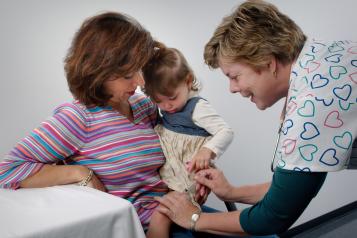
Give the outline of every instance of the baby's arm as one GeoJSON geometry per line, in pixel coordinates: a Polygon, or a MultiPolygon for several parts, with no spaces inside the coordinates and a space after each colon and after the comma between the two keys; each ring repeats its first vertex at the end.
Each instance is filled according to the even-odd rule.
{"type": "Polygon", "coordinates": [[[203,128],[213,136],[199,151],[194,157],[191,162],[189,169],[189,171],[196,171],[196,170],[208,168],[211,163],[212,159],[220,157],[227,148],[232,141],[234,135],[233,131],[223,119],[213,108],[206,100],[201,99],[197,103],[192,115],[193,122],[197,125],[203,128]]]}
{"type": "Polygon", "coordinates": [[[168,217],[161,213],[157,211],[158,207],[162,205],[159,205],[155,210],[152,215],[150,220],[150,224],[147,232],[146,233],[146,237],[149,238],[159,238],[157,237],[164,238],[169,238],[169,236],[170,226],[172,222],[171,221],[168,217]]]}

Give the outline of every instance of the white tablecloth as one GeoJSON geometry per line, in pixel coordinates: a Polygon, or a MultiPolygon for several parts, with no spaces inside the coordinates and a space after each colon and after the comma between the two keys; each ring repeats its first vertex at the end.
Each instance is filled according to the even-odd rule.
{"type": "Polygon", "coordinates": [[[113,237],[120,238],[144,238],[145,236],[138,217],[132,205],[126,200],[86,187],[82,187],[74,185],[65,185],[46,188],[34,189],[26,189],[12,190],[0,189],[0,238],[5,238],[16,237],[27,238],[31,237],[35,238],[57,238],[61,237],[76,238],[109,238],[113,237]]]}

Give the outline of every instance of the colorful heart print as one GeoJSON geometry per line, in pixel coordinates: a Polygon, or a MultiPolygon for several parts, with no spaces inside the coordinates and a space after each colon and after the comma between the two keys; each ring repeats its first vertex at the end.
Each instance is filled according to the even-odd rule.
{"type": "Polygon", "coordinates": [[[307,72],[308,73],[314,72],[315,71],[319,68],[321,64],[318,62],[309,62],[307,66],[306,68],[305,66],[305,69],[307,72]]]}
{"type": "Polygon", "coordinates": [[[322,102],[325,106],[329,106],[332,105],[332,104],[334,100],[335,99],[321,99],[317,97],[315,97],[315,100],[319,102],[322,102]]]}
{"type": "Polygon", "coordinates": [[[352,135],[349,131],[345,131],[341,136],[335,136],[333,139],[333,143],[334,141],[335,145],[343,149],[347,150],[351,147],[352,143],[352,135]]]}
{"type": "Polygon", "coordinates": [[[312,89],[315,89],[324,87],[329,83],[329,79],[325,77],[324,77],[320,74],[315,74],[312,79],[310,84],[312,89]]]}
{"type": "Polygon", "coordinates": [[[311,171],[308,167],[300,168],[298,167],[296,167],[292,170],[300,172],[311,172],[311,171]]]}
{"type": "Polygon", "coordinates": [[[357,46],[354,46],[350,48],[346,51],[352,54],[357,54],[357,46]]]}
{"type": "Polygon", "coordinates": [[[290,119],[289,119],[285,121],[282,128],[282,131],[284,135],[287,135],[289,129],[293,127],[294,124],[292,120],[290,119]]]}
{"type": "Polygon", "coordinates": [[[355,73],[350,74],[349,77],[352,82],[356,84],[357,84],[357,72],[353,72],[355,73]]]}
{"type": "Polygon", "coordinates": [[[357,60],[352,60],[351,63],[352,66],[357,67],[357,60]]]}
{"type": "Polygon", "coordinates": [[[299,115],[303,117],[313,117],[315,114],[315,107],[314,103],[310,100],[306,100],[303,106],[299,108],[297,112],[298,114],[299,115]]]}
{"type": "Polygon", "coordinates": [[[335,111],[331,111],[326,117],[324,122],[324,126],[332,128],[338,128],[340,127],[345,123],[341,120],[339,112],[334,110],[335,111]]]}
{"type": "Polygon", "coordinates": [[[316,53],[323,49],[324,49],[324,48],[326,45],[322,43],[318,42],[314,42],[311,47],[311,51],[312,53],[316,53]]]}
{"type": "Polygon", "coordinates": [[[339,100],[339,107],[342,109],[340,110],[347,111],[349,110],[351,105],[355,103],[351,103],[346,101],[339,100]]]}
{"type": "Polygon", "coordinates": [[[318,151],[318,147],[313,144],[306,144],[308,145],[301,146],[298,148],[300,155],[304,160],[308,161],[312,161],[314,158],[314,154],[318,151]]]}
{"type": "Polygon", "coordinates": [[[341,51],[345,50],[344,49],[343,47],[336,43],[332,44],[332,45],[328,47],[328,51],[331,53],[335,53],[341,51]]]}
{"type": "Polygon", "coordinates": [[[338,63],[341,61],[341,57],[344,55],[340,54],[334,54],[332,55],[331,55],[327,57],[325,57],[325,59],[327,62],[338,63]]]}
{"type": "Polygon", "coordinates": [[[347,72],[347,71],[346,67],[342,66],[330,66],[329,69],[329,73],[332,78],[336,80],[340,79],[342,75],[346,74],[347,72]]]}
{"type": "Polygon", "coordinates": [[[297,106],[296,102],[292,101],[291,101],[287,104],[287,108],[286,111],[288,112],[286,112],[288,116],[290,115],[296,110],[297,106]]]}
{"type": "Polygon", "coordinates": [[[301,139],[305,140],[309,140],[314,138],[321,134],[320,133],[317,127],[313,123],[309,122],[305,122],[303,126],[304,130],[301,132],[300,137],[301,139]]]}
{"type": "Polygon", "coordinates": [[[351,85],[347,84],[346,84],[341,87],[335,87],[333,90],[333,94],[334,92],[335,96],[342,100],[347,101],[351,94],[352,90],[352,89],[351,85]]]}
{"type": "Polygon", "coordinates": [[[305,54],[299,62],[300,67],[303,68],[307,68],[308,64],[314,61],[315,60],[315,56],[311,54],[305,54]]]}
{"type": "Polygon", "coordinates": [[[339,160],[336,156],[336,150],[332,148],[325,150],[323,154],[321,156],[319,160],[322,163],[328,166],[334,166],[338,164],[339,162],[339,160]]]}
{"type": "Polygon", "coordinates": [[[287,156],[287,154],[291,154],[294,150],[296,145],[296,140],[292,139],[285,139],[283,142],[282,147],[284,150],[284,152],[287,156]]]}

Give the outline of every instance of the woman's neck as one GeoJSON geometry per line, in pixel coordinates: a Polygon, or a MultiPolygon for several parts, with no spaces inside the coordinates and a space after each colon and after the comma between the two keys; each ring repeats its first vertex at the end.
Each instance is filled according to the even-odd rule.
{"type": "Polygon", "coordinates": [[[277,72],[278,72],[277,76],[280,83],[278,85],[280,86],[278,90],[279,90],[281,98],[284,97],[286,97],[288,95],[291,71],[293,63],[283,64],[282,65],[279,61],[277,64],[277,72]]]}
{"type": "Polygon", "coordinates": [[[110,101],[109,104],[113,109],[117,111],[124,116],[129,120],[132,122],[133,122],[133,113],[129,102],[128,101],[120,102],[116,102],[110,101]]]}

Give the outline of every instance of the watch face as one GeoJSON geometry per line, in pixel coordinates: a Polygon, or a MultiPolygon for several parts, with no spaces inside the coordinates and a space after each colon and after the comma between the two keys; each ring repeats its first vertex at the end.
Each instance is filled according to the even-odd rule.
{"type": "Polygon", "coordinates": [[[193,221],[197,221],[199,217],[199,215],[197,214],[193,214],[191,218],[193,221]]]}

